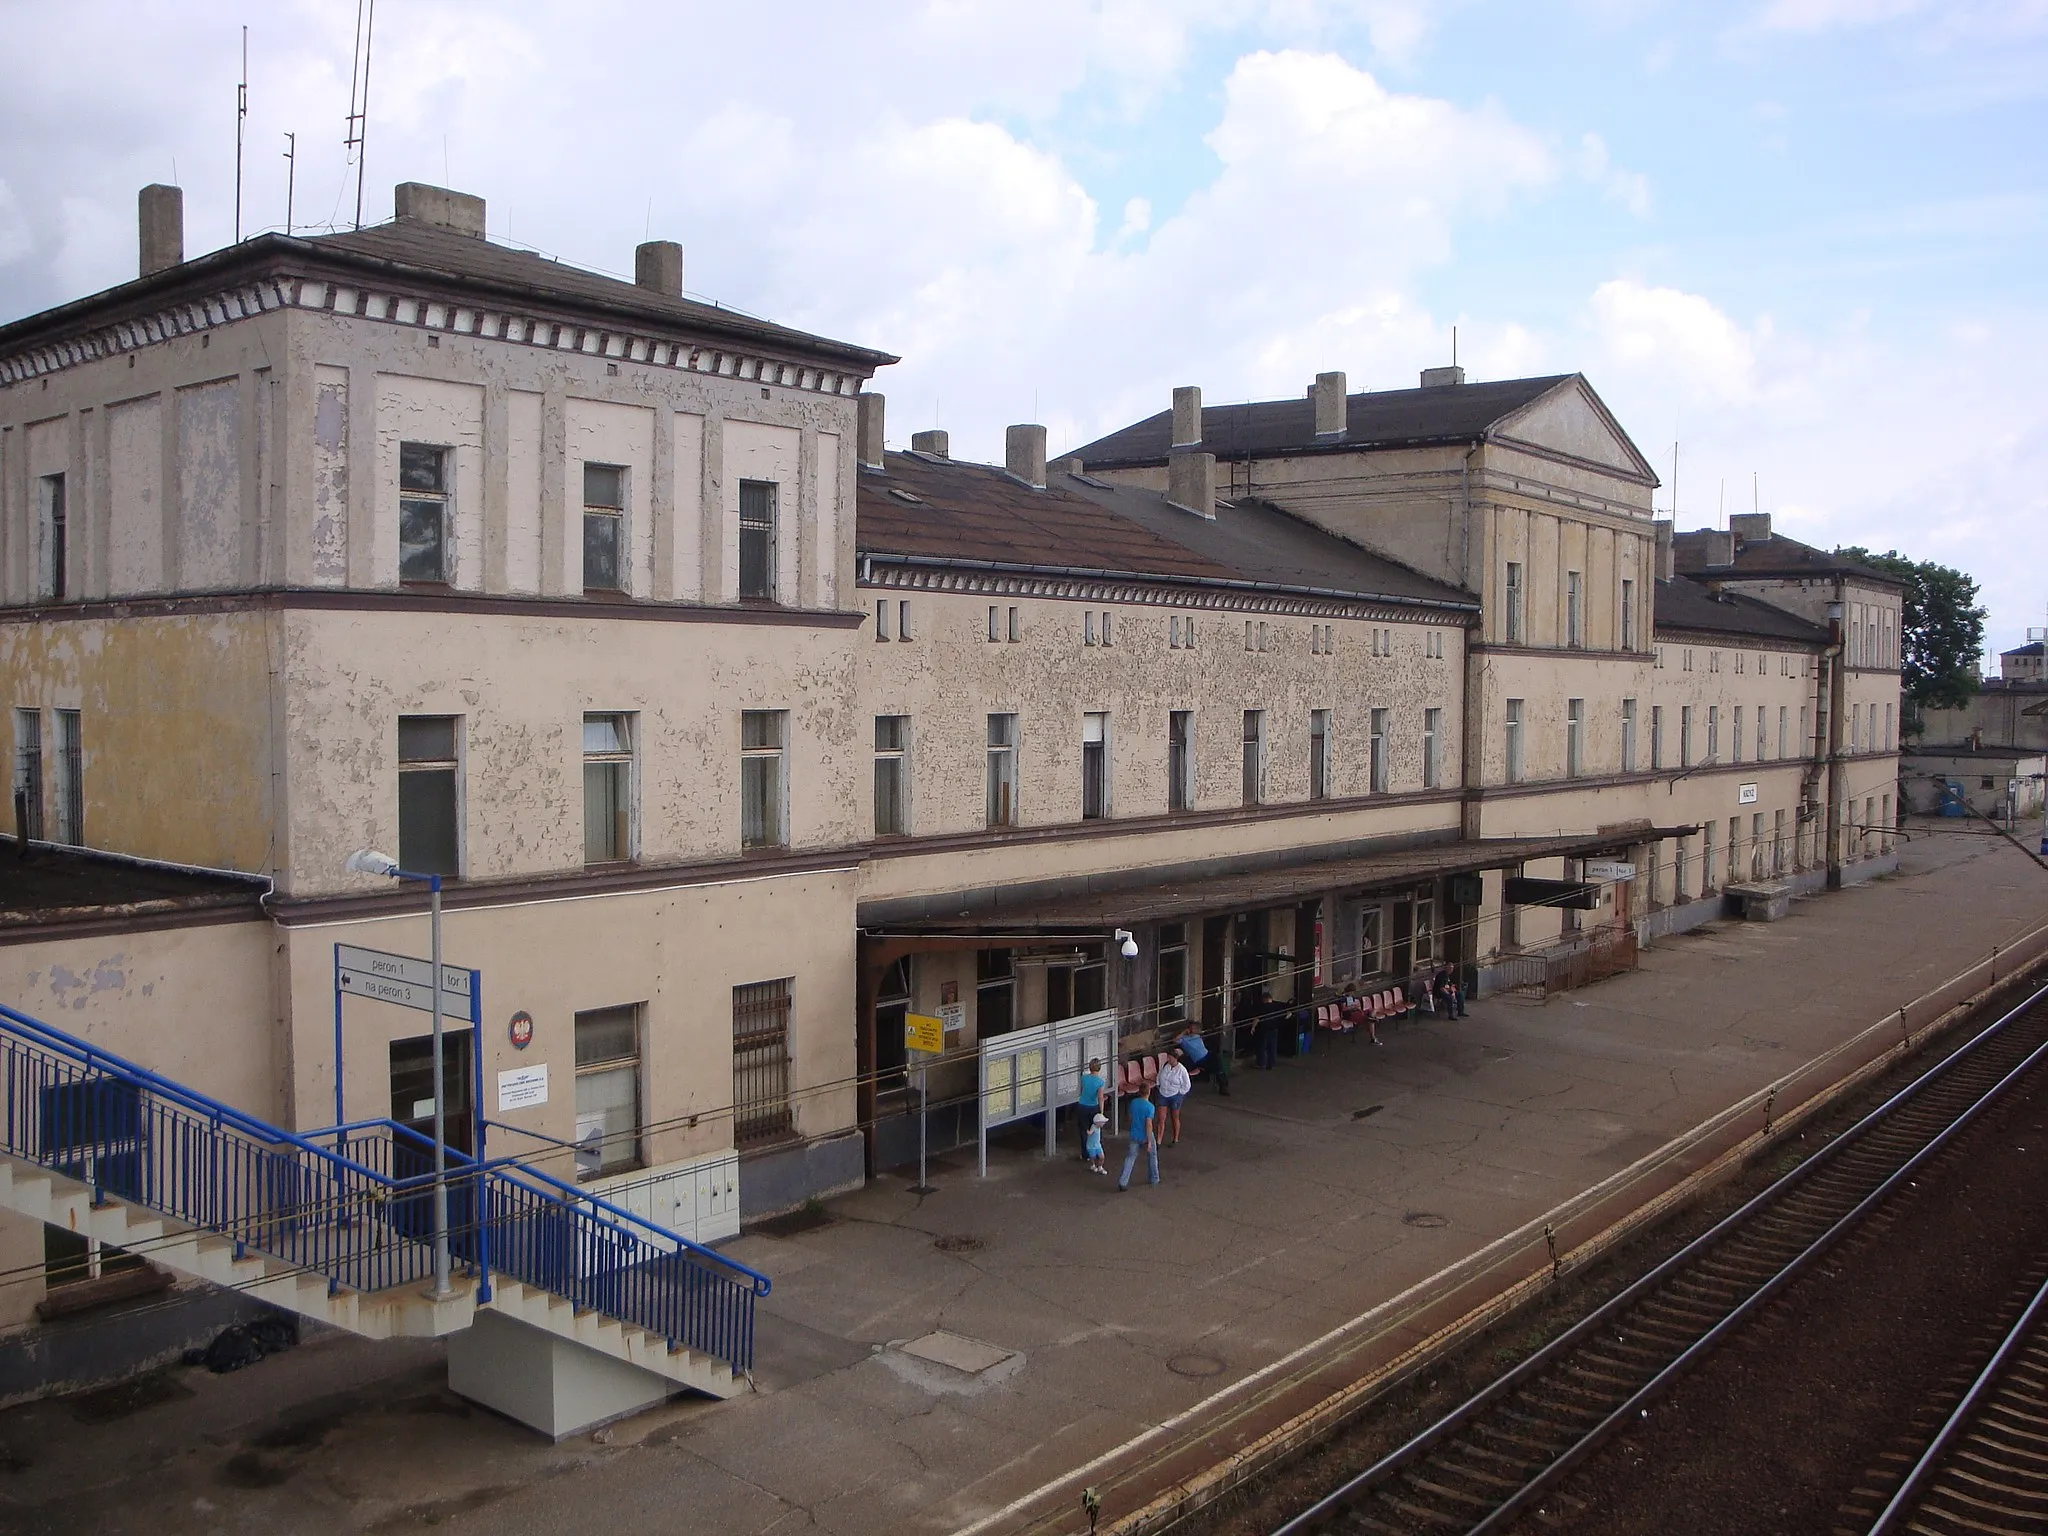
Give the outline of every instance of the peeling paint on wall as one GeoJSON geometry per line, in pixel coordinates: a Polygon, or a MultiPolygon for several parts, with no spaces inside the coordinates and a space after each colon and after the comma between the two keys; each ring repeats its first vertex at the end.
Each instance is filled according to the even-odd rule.
{"type": "Polygon", "coordinates": [[[242,522],[239,383],[230,379],[178,390],[177,398],[179,459],[179,540],[175,554],[179,587],[188,590],[225,589],[239,584],[242,522]]]}
{"type": "Polygon", "coordinates": [[[345,582],[349,512],[348,439],[349,417],[348,369],[316,364],[313,484],[312,570],[315,581],[339,584],[345,582]]]}

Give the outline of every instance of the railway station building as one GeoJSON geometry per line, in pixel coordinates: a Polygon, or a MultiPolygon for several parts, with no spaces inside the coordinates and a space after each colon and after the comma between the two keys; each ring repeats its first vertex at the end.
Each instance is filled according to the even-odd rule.
{"type": "MultiPolygon", "coordinates": [[[[1449,964],[1481,995],[1721,914],[1748,889],[1809,890],[1887,868],[1896,778],[1899,591],[1884,578],[1739,517],[1730,531],[1674,532],[1651,515],[1654,472],[1583,376],[1485,382],[1431,369],[1416,388],[1358,392],[1326,373],[1299,399],[1205,409],[1197,391],[1053,464],[1040,426],[1011,427],[1002,465],[955,460],[941,431],[892,449],[873,375],[894,357],[685,299],[678,246],[641,246],[631,284],[488,242],[480,199],[407,183],[388,225],[311,239],[266,235],[188,262],[171,189],[144,193],[137,280],[0,328],[0,660],[17,806],[0,892],[0,1003],[281,1126],[305,1131],[371,1116],[432,1126],[424,1015],[339,992],[337,946],[415,957],[429,948],[424,894],[345,866],[364,847],[445,879],[446,959],[479,974],[478,1025],[450,1051],[449,1140],[475,1136],[703,1241],[901,1163],[915,1146],[906,1015],[943,1020],[928,1131],[969,1142],[987,1115],[985,1061],[1006,1037],[1096,1019],[1112,1052],[1195,1022],[1224,1042],[1260,994],[1291,1003],[1409,984],[1449,964]]],[[[0,1323],[34,1329],[36,1306],[119,1265],[30,1219],[0,1213],[0,1268],[47,1262],[54,1286],[0,1292],[0,1323]]]]}

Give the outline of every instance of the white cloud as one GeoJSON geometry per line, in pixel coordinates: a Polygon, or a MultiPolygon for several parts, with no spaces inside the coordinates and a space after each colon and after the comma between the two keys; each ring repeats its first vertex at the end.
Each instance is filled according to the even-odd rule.
{"type": "Polygon", "coordinates": [[[32,249],[33,241],[28,222],[12,190],[4,179],[0,179],[0,266],[18,260],[32,249]]]}
{"type": "Polygon", "coordinates": [[[1651,207],[1650,184],[1645,174],[1626,171],[1614,166],[1604,139],[1598,133],[1588,132],[1582,136],[1576,160],[1576,169],[1581,177],[1599,189],[1605,197],[1620,204],[1637,217],[1647,217],[1651,207]]]}

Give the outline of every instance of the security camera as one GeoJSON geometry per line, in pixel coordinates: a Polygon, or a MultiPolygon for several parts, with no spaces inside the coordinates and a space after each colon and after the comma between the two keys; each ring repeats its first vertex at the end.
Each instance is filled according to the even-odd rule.
{"type": "Polygon", "coordinates": [[[394,875],[399,868],[398,862],[390,856],[374,850],[364,849],[351,853],[347,858],[345,868],[352,873],[386,876],[394,875]]]}
{"type": "Polygon", "coordinates": [[[1136,959],[1139,953],[1139,947],[1135,938],[1131,931],[1123,929],[1117,929],[1114,936],[1119,943],[1122,956],[1127,959],[1136,959]]]}

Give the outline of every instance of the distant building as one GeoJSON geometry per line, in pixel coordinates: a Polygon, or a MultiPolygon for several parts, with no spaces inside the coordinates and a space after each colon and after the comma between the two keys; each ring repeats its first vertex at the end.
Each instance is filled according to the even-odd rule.
{"type": "Polygon", "coordinates": [[[2048,755],[2037,749],[1967,742],[1916,746],[1901,756],[1901,785],[1908,811],[1918,814],[1972,814],[2001,820],[2012,818],[2023,820],[2039,815],[2044,808],[2044,782],[2048,782],[2048,755]]]}

